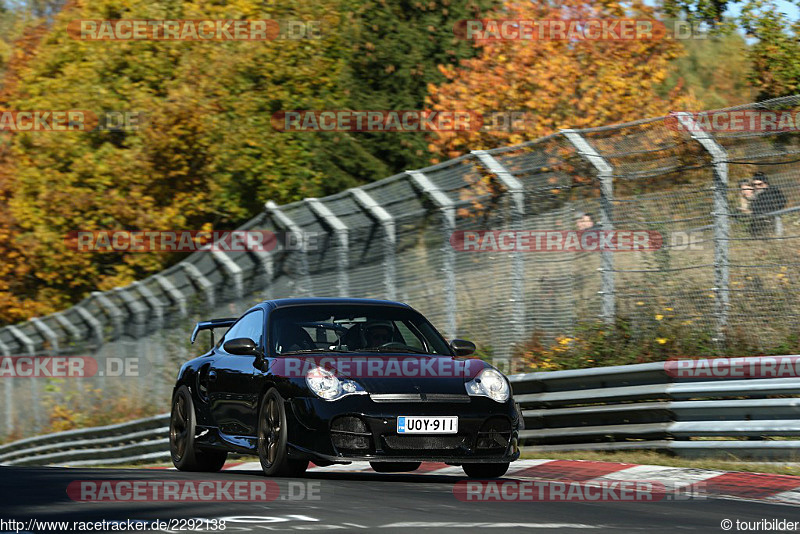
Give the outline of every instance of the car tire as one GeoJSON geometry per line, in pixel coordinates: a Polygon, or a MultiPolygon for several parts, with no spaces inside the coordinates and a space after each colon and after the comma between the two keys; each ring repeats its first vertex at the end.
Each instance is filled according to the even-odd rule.
{"type": "Polygon", "coordinates": [[[184,384],[174,393],[170,419],[170,449],[172,462],[177,469],[182,471],[205,472],[217,472],[222,468],[227,458],[227,451],[203,450],[198,448],[195,441],[196,429],[196,416],[190,390],[184,384]]]}
{"type": "Polygon", "coordinates": [[[505,475],[509,467],[509,463],[475,463],[463,464],[462,467],[468,477],[485,479],[492,478],[497,478],[505,475]]]}
{"type": "Polygon", "coordinates": [[[421,466],[421,462],[370,462],[370,465],[373,470],[380,473],[407,472],[415,471],[421,466]]]}
{"type": "Polygon", "coordinates": [[[288,459],[288,433],[287,420],[284,401],[276,389],[272,388],[262,398],[259,409],[257,452],[265,475],[273,477],[283,477],[300,476],[305,472],[308,466],[308,460],[288,459]]]}

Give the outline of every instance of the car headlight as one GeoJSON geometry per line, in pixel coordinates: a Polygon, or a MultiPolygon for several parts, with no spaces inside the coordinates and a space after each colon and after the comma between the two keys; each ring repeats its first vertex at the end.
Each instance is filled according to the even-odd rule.
{"type": "Polygon", "coordinates": [[[465,384],[468,395],[473,396],[486,396],[500,403],[507,401],[510,395],[510,389],[507,379],[498,371],[491,368],[487,368],[482,371],[472,380],[465,384]]]}
{"type": "Polygon", "coordinates": [[[306,383],[311,391],[322,399],[329,400],[335,400],[351,394],[364,394],[367,392],[356,382],[349,379],[340,379],[335,373],[330,370],[317,366],[306,373],[306,383]]]}

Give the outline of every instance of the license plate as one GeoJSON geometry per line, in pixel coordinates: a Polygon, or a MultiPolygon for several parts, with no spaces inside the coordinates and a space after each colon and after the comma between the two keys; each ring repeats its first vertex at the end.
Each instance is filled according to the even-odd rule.
{"type": "Polygon", "coordinates": [[[456,434],[458,431],[458,416],[452,416],[428,417],[408,416],[399,416],[397,420],[397,434],[411,433],[430,434],[456,434]]]}

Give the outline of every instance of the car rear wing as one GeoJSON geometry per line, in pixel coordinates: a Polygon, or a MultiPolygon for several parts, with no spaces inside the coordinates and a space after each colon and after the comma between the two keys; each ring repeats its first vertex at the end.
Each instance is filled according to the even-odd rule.
{"type": "Polygon", "coordinates": [[[239,318],[220,318],[218,319],[213,319],[196,323],[190,339],[192,344],[196,341],[197,336],[200,331],[207,330],[211,330],[211,346],[213,347],[215,343],[213,330],[216,328],[227,328],[233,325],[239,318]]]}

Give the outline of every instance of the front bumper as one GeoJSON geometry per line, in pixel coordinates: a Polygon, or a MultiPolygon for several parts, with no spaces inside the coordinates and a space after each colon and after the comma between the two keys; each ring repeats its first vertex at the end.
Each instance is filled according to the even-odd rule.
{"type": "Polygon", "coordinates": [[[289,425],[289,455],[293,457],[337,463],[355,461],[436,461],[454,464],[477,462],[510,462],[519,458],[518,433],[522,419],[512,399],[502,404],[484,397],[465,397],[457,402],[374,402],[369,395],[353,395],[334,401],[327,401],[310,397],[296,398],[287,405],[287,414],[292,420],[289,425]],[[458,434],[400,434],[396,432],[398,416],[459,416],[458,434]]]}

